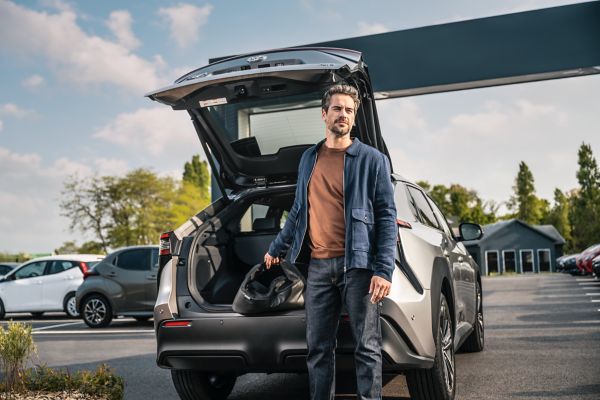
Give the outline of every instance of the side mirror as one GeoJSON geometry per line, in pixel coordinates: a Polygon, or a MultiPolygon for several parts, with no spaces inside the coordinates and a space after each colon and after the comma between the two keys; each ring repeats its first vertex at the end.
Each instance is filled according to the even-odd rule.
{"type": "Polygon", "coordinates": [[[483,235],[483,231],[480,225],[472,223],[461,223],[459,226],[460,240],[462,241],[479,240],[483,235]]]}

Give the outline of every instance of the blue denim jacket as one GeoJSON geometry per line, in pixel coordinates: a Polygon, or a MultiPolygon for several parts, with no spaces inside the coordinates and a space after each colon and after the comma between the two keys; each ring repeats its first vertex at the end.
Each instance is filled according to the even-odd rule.
{"type": "MultiPolygon", "coordinates": [[[[391,178],[391,172],[388,159],[384,154],[354,138],[352,143],[346,150],[344,160],[344,210],[346,231],[345,236],[345,270],[353,268],[365,268],[373,270],[375,274],[391,282],[394,265],[394,259],[397,236],[396,215],[391,178]]],[[[288,215],[285,225],[276,238],[271,244],[268,251],[271,256],[278,256],[284,251],[288,250],[287,257],[291,262],[308,262],[307,258],[298,260],[299,255],[308,253],[302,251],[308,244],[308,209],[307,198],[308,184],[315,166],[318,151],[324,140],[304,151],[299,164],[298,177],[294,203],[288,215]]]]}

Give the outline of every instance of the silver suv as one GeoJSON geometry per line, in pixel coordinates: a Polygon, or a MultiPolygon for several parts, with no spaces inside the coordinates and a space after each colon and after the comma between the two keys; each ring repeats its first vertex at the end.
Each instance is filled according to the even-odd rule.
{"type": "MultiPolygon", "coordinates": [[[[188,112],[210,163],[222,197],[177,229],[161,236],[159,292],[154,312],[158,366],[171,369],[175,388],[182,399],[225,399],[239,375],[250,372],[306,372],[305,310],[295,310],[246,317],[232,311],[231,304],[245,275],[253,265],[260,263],[268,247],[283,225],[294,199],[298,162],[303,152],[325,136],[319,109],[322,93],[333,83],[345,82],[358,88],[362,100],[351,135],[387,154],[387,149],[380,132],[374,98],[367,70],[360,53],[348,50],[323,48],[294,48],[235,57],[210,64],[178,79],[174,85],[149,94],[149,98],[188,112]]],[[[458,236],[454,234],[440,210],[421,188],[392,173],[398,219],[398,244],[391,293],[383,302],[381,317],[383,343],[384,373],[406,373],[410,393],[414,399],[454,399],[456,384],[454,352],[461,348],[466,351],[482,351],[484,344],[484,330],[480,270],[460,241],[481,238],[481,228],[474,224],[461,224],[458,236]]],[[[345,314],[340,321],[336,361],[339,372],[353,369],[354,344],[345,314]]],[[[300,264],[299,269],[306,275],[307,266],[300,264]]]]}

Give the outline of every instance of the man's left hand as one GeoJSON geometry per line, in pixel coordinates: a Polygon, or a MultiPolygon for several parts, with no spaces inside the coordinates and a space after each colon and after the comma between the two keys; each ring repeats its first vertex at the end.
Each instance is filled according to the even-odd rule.
{"type": "Polygon", "coordinates": [[[374,275],[371,280],[369,292],[371,296],[370,302],[374,304],[380,301],[389,294],[391,288],[391,284],[392,283],[381,277],[374,275]]]}

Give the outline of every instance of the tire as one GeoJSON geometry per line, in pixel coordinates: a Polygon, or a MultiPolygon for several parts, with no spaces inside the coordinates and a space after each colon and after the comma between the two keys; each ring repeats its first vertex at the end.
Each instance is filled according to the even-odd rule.
{"type": "Polygon", "coordinates": [[[456,384],[454,348],[454,330],[449,307],[445,296],[441,293],[440,298],[440,304],[437,335],[436,340],[436,352],[434,362],[434,366],[430,369],[418,369],[407,372],[406,377],[407,384],[412,400],[450,400],[454,399],[456,390],[456,384]]]}
{"type": "Polygon", "coordinates": [[[152,317],[148,316],[135,316],[133,317],[136,321],[141,322],[146,322],[152,317]]]}
{"type": "Polygon", "coordinates": [[[113,316],[112,313],[112,309],[107,299],[103,296],[95,294],[85,298],[85,299],[81,308],[83,321],[91,328],[102,328],[108,326],[112,320],[113,316]]]}
{"type": "Polygon", "coordinates": [[[4,306],[4,305],[1,299],[0,300],[0,320],[5,318],[6,312],[4,306]]]}
{"type": "Polygon", "coordinates": [[[39,318],[43,316],[44,314],[44,312],[31,312],[33,313],[29,313],[35,318],[39,318]]]}
{"type": "Polygon", "coordinates": [[[222,374],[189,370],[179,370],[173,369],[171,372],[173,382],[176,390],[179,396],[182,400],[223,400],[227,398],[234,387],[237,376],[230,374],[222,374]]]}
{"type": "Polygon", "coordinates": [[[63,309],[67,316],[71,318],[78,318],[80,315],[76,307],[76,298],[75,293],[68,293],[63,302],[63,309]]]}
{"type": "Polygon", "coordinates": [[[482,299],[482,292],[480,283],[477,280],[476,289],[476,317],[474,329],[464,343],[461,350],[468,353],[473,352],[479,352],[483,350],[485,341],[484,336],[484,321],[482,299]]]}

